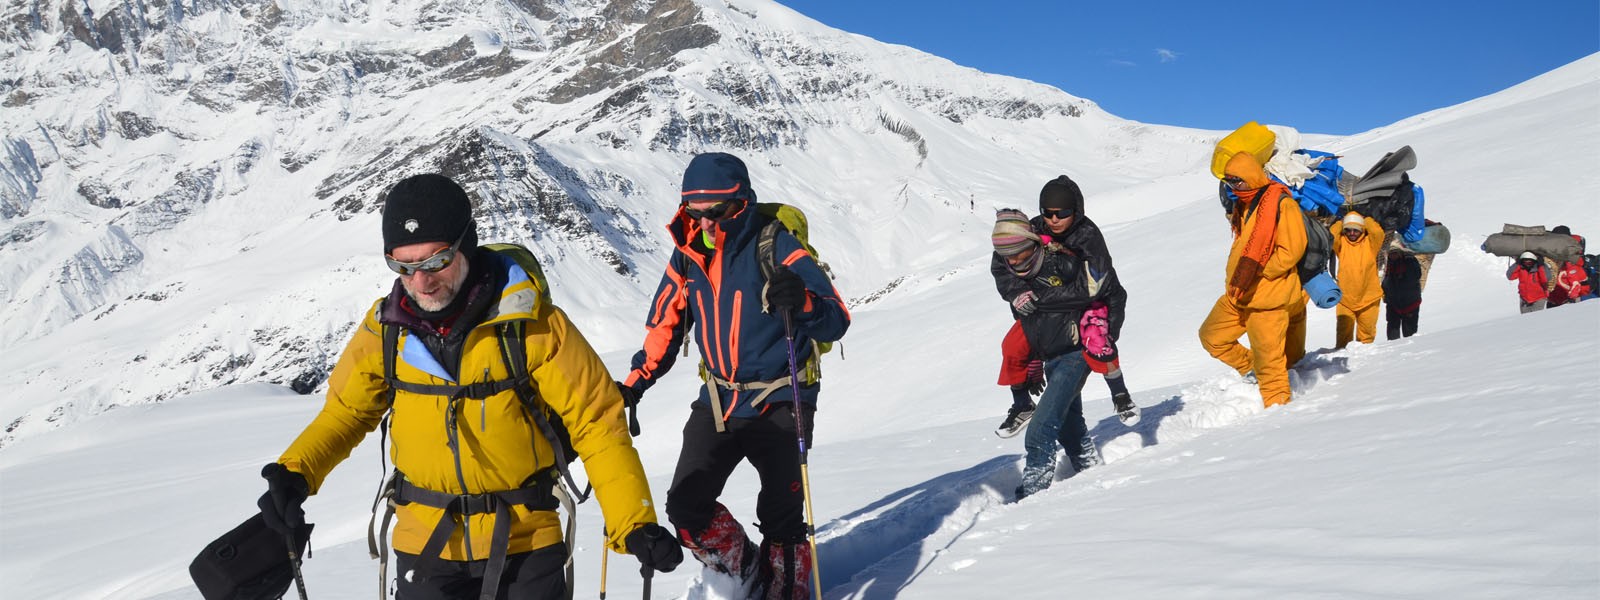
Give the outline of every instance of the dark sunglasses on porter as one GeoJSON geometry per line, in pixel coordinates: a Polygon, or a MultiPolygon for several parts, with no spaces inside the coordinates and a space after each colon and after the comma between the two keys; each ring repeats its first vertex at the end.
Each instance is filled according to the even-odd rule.
{"type": "Polygon", "coordinates": [[[1222,181],[1230,187],[1234,189],[1242,189],[1244,182],[1241,178],[1234,176],[1225,176],[1222,181]]]}
{"type": "Polygon", "coordinates": [[[704,219],[719,220],[735,212],[739,204],[735,201],[727,200],[729,201],[722,201],[700,209],[693,208],[685,204],[683,210],[686,215],[695,219],[704,219]]]}
{"type": "Polygon", "coordinates": [[[1074,212],[1067,209],[1042,209],[1041,214],[1044,218],[1057,219],[1065,219],[1074,216],[1074,212]]]}
{"type": "Polygon", "coordinates": [[[455,260],[459,251],[459,246],[464,239],[464,235],[451,245],[441,249],[422,261],[414,262],[405,262],[399,261],[386,254],[385,259],[390,269],[403,277],[411,275],[419,271],[431,273],[436,273],[449,267],[455,260]]]}

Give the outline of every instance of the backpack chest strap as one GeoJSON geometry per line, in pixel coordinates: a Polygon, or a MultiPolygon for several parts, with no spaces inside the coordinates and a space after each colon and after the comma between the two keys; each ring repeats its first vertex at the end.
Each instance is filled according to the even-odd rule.
{"type": "Polygon", "coordinates": [[[483,400],[504,392],[514,390],[530,384],[527,376],[490,381],[469,383],[464,385],[444,384],[422,384],[404,381],[390,374],[385,379],[387,385],[394,389],[420,395],[441,396],[453,399],[464,399],[483,400]]]}

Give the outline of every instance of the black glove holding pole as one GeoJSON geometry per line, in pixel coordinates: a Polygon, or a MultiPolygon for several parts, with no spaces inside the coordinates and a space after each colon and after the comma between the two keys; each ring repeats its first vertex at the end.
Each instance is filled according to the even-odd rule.
{"type": "Polygon", "coordinates": [[[671,572],[683,561],[683,553],[680,544],[670,531],[658,524],[648,523],[639,527],[625,537],[625,545],[628,552],[638,558],[643,567],[663,572],[671,572]]]}
{"type": "Polygon", "coordinates": [[[804,307],[807,293],[804,282],[800,277],[787,268],[781,266],[773,274],[767,284],[764,296],[768,306],[780,312],[785,311],[794,314],[804,307]]]}
{"type": "Polygon", "coordinates": [[[263,467],[261,475],[268,482],[268,491],[259,498],[258,503],[265,524],[270,528],[284,535],[298,537],[297,532],[306,528],[305,515],[302,505],[309,495],[309,487],[303,475],[289,470],[281,463],[269,463],[263,467]]]}

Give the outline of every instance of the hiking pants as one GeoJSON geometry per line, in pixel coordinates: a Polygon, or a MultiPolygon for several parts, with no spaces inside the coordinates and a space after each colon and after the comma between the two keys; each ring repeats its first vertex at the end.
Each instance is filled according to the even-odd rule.
{"type": "Polygon", "coordinates": [[[1388,340],[1395,340],[1401,337],[1409,337],[1417,332],[1420,310],[1414,310],[1408,313],[1403,313],[1397,310],[1391,304],[1386,312],[1386,335],[1388,340]]]}
{"type": "Polygon", "coordinates": [[[1027,384],[1027,366],[1031,359],[1031,347],[1023,331],[1020,320],[1014,322],[1011,328],[1005,335],[1001,343],[1002,363],[998,381],[998,385],[1005,386],[1015,386],[1027,384]]]}
{"type": "Polygon", "coordinates": [[[1306,355],[1307,309],[1308,298],[1292,304],[1288,308],[1288,325],[1284,343],[1285,369],[1291,369],[1306,355]]]}
{"type": "MultiPolygon", "coordinates": [[[[794,419],[789,402],[771,405],[761,416],[754,418],[729,418],[724,433],[716,432],[710,408],[696,403],[683,429],[683,442],[666,503],[667,517],[681,536],[697,537],[710,526],[726,481],[741,461],[747,461],[756,469],[761,486],[757,499],[756,515],[759,529],[768,542],[791,543],[806,540],[802,480],[794,419]]],[[[814,407],[806,406],[803,411],[808,449],[812,438],[814,407]]]]}
{"type": "MultiPolygon", "coordinates": [[[[476,600],[480,594],[487,560],[468,561],[430,560],[427,573],[417,573],[410,582],[403,575],[412,569],[419,559],[417,555],[396,552],[396,577],[395,600],[476,600]]],[[[564,568],[567,551],[563,542],[528,552],[508,555],[496,598],[503,600],[563,600],[567,598],[564,568]]]]}
{"type": "Polygon", "coordinates": [[[1056,449],[1064,447],[1068,453],[1077,454],[1088,431],[1082,412],[1081,392],[1090,371],[1081,351],[1074,350],[1045,361],[1045,368],[1048,384],[1027,427],[1024,441],[1026,456],[1022,479],[1023,495],[1030,495],[1049,487],[1054,480],[1056,449]]]}
{"type": "Polygon", "coordinates": [[[1289,320],[1294,307],[1258,310],[1239,307],[1225,295],[1219,298],[1199,329],[1200,342],[1210,355],[1222,361],[1242,375],[1254,370],[1264,407],[1289,403],[1291,396],[1285,353],[1285,340],[1289,333],[1289,320]],[[1249,345],[1248,349],[1238,342],[1240,335],[1248,335],[1249,345]]]}
{"type": "Polygon", "coordinates": [[[1380,302],[1375,301],[1365,308],[1352,309],[1341,303],[1336,308],[1336,349],[1343,349],[1353,340],[1365,344],[1372,344],[1375,338],[1380,302]]]}

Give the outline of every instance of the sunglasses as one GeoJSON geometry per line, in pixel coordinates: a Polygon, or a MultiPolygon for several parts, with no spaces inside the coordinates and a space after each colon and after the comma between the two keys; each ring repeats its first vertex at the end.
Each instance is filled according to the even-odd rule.
{"type": "Polygon", "coordinates": [[[722,201],[706,207],[698,209],[692,208],[685,204],[683,210],[685,214],[694,219],[702,219],[719,220],[737,211],[738,203],[734,201],[722,201]]]}
{"type": "Polygon", "coordinates": [[[1243,189],[1245,184],[1243,180],[1236,176],[1225,176],[1222,180],[1225,184],[1234,189],[1243,189]]]}
{"type": "Polygon", "coordinates": [[[450,246],[441,249],[422,261],[414,262],[404,262],[396,260],[390,255],[385,255],[387,264],[390,269],[403,277],[407,277],[419,271],[431,273],[436,273],[445,269],[453,264],[458,254],[459,246],[464,239],[464,235],[450,246]]]}
{"type": "Polygon", "coordinates": [[[1041,211],[1042,216],[1049,219],[1065,219],[1073,217],[1075,213],[1073,211],[1066,209],[1045,209],[1041,211]]]}

